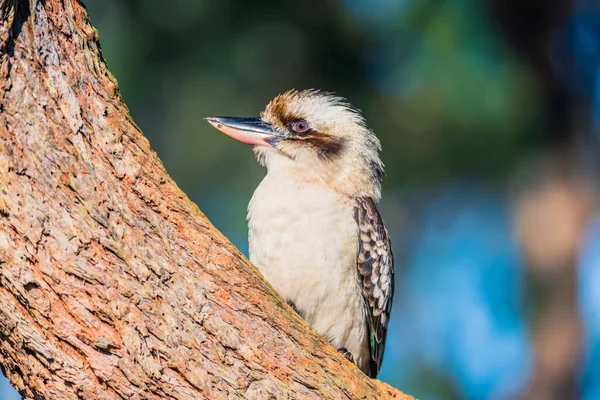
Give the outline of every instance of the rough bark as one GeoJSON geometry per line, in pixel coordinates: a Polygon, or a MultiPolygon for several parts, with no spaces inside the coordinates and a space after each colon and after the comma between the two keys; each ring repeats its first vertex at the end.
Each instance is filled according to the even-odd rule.
{"type": "Polygon", "coordinates": [[[97,31],[92,27],[83,5],[75,0],[0,0],[0,279],[0,366],[24,398],[58,399],[339,398],[411,398],[377,381],[371,381],[343,358],[287,306],[242,254],[217,230],[174,183],[131,118],[101,55],[97,31]]]}

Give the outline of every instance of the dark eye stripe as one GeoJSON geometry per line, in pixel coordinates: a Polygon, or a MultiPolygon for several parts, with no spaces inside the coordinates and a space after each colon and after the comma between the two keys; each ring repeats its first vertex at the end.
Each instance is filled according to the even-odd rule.
{"type": "Polygon", "coordinates": [[[317,153],[319,157],[324,160],[326,159],[330,159],[338,155],[343,149],[345,144],[345,140],[341,138],[338,138],[323,134],[317,133],[308,135],[303,137],[299,137],[303,143],[310,145],[317,153]]]}

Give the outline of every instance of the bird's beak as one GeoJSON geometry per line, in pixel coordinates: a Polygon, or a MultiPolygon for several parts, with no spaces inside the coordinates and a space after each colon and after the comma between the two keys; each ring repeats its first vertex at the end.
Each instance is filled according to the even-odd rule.
{"type": "Polygon", "coordinates": [[[212,126],[229,136],[241,142],[254,145],[274,147],[283,136],[273,128],[270,124],[266,123],[259,118],[233,117],[211,117],[205,118],[212,126]]]}

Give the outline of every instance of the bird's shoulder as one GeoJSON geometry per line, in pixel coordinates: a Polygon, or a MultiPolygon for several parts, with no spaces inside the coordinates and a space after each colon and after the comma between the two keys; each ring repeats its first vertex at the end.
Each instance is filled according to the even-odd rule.
{"type": "Polygon", "coordinates": [[[357,268],[359,276],[359,280],[365,305],[367,323],[369,330],[369,344],[371,352],[371,375],[376,376],[381,366],[385,345],[388,324],[392,303],[394,280],[394,270],[392,248],[388,232],[372,198],[356,198],[354,208],[354,215],[358,228],[358,238],[359,246],[357,260],[357,268]]]}

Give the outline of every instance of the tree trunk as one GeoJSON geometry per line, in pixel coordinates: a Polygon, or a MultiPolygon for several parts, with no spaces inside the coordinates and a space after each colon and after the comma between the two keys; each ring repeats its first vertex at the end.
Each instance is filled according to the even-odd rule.
{"type": "Polygon", "coordinates": [[[175,184],[131,118],[101,55],[97,31],[92,27],[83,5],[76,0],[0,0],[0,257],[0,364],[13,385],[28,399],[49,399],[348,398],[411,398],[378,381],[372,381],[344,359],[287,306],[242,254],[217,230],[175,184]]]}

